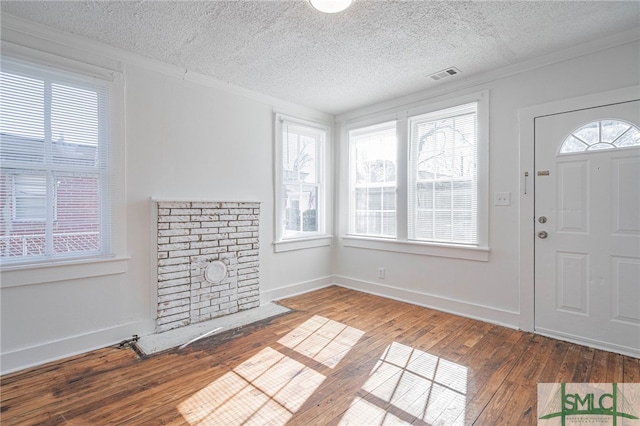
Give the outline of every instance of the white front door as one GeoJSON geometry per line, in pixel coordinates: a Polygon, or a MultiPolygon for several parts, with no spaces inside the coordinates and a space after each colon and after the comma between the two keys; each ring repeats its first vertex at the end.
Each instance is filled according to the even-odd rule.
{"type": "Polygon", "coordinates": [[[640,130],[640,100],[535,118],[535,328],[536,332],[640,357],[640,130]]]}

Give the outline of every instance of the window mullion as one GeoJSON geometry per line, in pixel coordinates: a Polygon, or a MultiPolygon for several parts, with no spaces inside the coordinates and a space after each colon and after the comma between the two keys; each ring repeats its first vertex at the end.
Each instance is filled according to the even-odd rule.
{"type": "Polygon", "coordinates": [[[45,222],[45,253],[48,257],[54,254],[53,222],[54,201],[53,197],[54,191],[54,177],[52,172],[53,162],[52,120],[52,85],[51,81],[45,81],[44,88],[44,142],[45,156],[44,163],[46,170],[45,183],[46,181],[45,202],[45,209],[46,213],[45,222]]]}
{"type": "Polygon", "coordinates": [[[397,140],[396,186],[396,237],[398,241],[408,241],[408,227],[409,214],[408,210],[409,192],[409,146],[408,141],[409,135],[407,115],[402,113],[402,117],[398,119],[396,128],[397,140]]]}

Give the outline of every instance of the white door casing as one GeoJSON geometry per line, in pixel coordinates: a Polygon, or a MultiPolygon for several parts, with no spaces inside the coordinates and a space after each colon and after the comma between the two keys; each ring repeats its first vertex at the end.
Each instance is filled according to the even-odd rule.
{"type": "Polygon", "coordinates": [[[621,120],[640,126],[640,101],[635,101],[535,117],[535,166],[531,178],[535,180],[534,244],[535,262],[535,328],[536,332],[640,357],[640,147],[633,147],[566,153],[560,153],[561,144],[575,130],[588,123],[609,119],[621,120]]]}

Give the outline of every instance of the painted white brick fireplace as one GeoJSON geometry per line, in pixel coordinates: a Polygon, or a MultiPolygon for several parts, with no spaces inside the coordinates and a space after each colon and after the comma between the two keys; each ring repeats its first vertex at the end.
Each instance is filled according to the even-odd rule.
{"type": "Polygon", "coordinates": [[[157,290],[158,301],[156,327],[158,333],[260,306],[259,283],[259,229],[260,203],[242,202],[210,202],[156,201],[157,221],[157,290]]]}

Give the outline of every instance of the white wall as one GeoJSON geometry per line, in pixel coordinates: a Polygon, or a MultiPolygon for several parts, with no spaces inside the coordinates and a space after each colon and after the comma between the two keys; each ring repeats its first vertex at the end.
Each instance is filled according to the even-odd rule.
{"type": "MultiPolygon", "coordinates": [[[[464,260],[346,247],[341,242],[337,244],[335,274],[337,283],[350,287],[516,327],[519,323],[519,284],[520,280],[519,201],[520,178],[519,167],[519,133],[518,110],[530,106],[578,96],[637,85],[640,79],[640,47],[637,41],[622,45],[484,83],[462,90],[454,90],[438,98],[454,98],[464,94],[488,90],[490,94],[490,177],[490,197],[495,192],[510,192],[512,202],[510,207],[495,207],[490,198],[489,225],[489,245],[491,250],[488,262],[464,260]],[[378,279],[378,266],[386,269],[386,279],[378,279]]],[[[388,102],[379,106],[370,106],[363,113],[375,115],[376,109],[383,111],[391,106],[388,102]]],[[[356,111],[337,118],[349,119],[359,115],[356,111]]],[[[402,105],[402,100],[395,100],[392,106],[402,105]]],[[[425,103],[434,101],[425,96],[425,103]]],[[[416,96],[411,96],[411,102],[416,102],[416,96]]],[[[348,185],[343,179],[340,185],[348,185]]]]}
{"type": "Polygon", "coordinates": [[[3,270],[1,291],[1,331],[2,371],[6,372],[118,342],[135,334],[142,335],[154,332],[155,292],[153,263],[151,198],[222,201],[261,201],[260,259],[261,263],[260,285],[266,299],[290,294],[330,283],[332,271],[331,246],[275,254],[272,244],[274,237],[273,134],[274,109],[305,118],[333,119],[324,114],[220,85],[201,77],[201,82],[185,81],[180,70],[147,61],[122,52],[32,25],[23,28],[20,21],[3,21],[3,40],[36,48],[64,56],[122,69],[124,85],[123,113],[124,125],[124,157],[123,214],[116,223],[116,234],[125,239],[119,256],[130,258],[116,262],[120,266],[108,268],[101,264],[86,265],[87,270],[54,268],[3,270]],[[91,277],[96,269],[107,269],[107,275],[91,277]]]}

